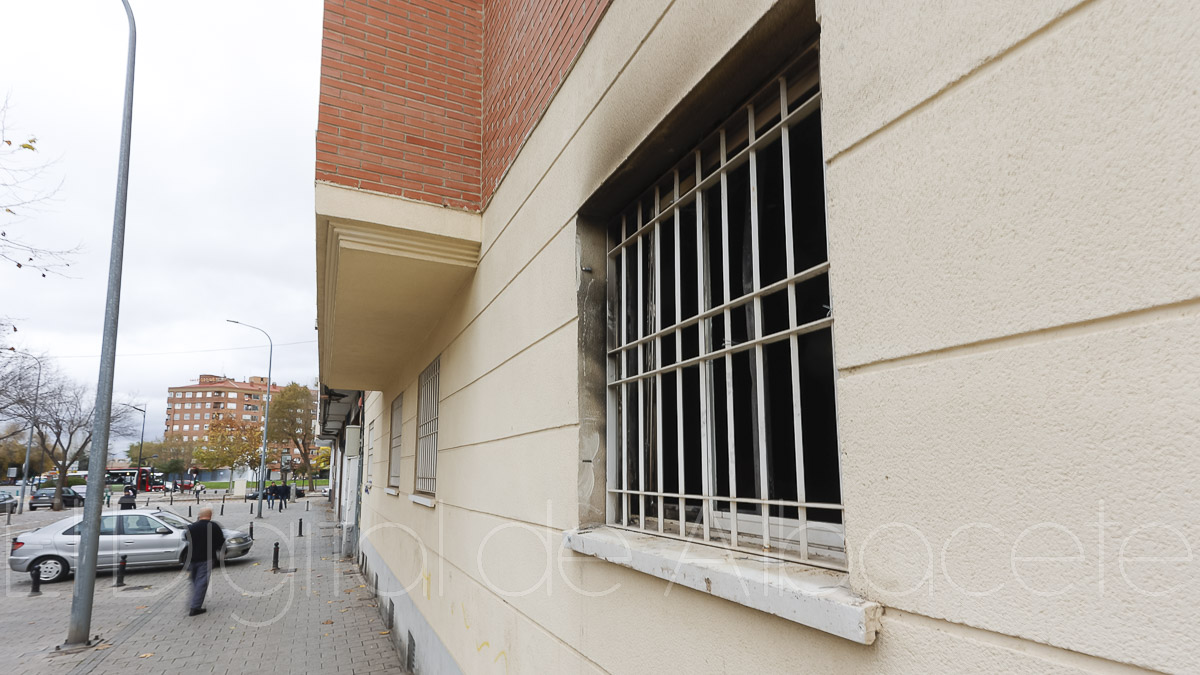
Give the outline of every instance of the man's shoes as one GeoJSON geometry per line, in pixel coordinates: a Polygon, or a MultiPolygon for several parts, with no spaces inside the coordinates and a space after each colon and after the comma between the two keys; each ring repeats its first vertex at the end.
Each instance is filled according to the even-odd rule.
{"type": "Polygon", "coordinates": [[[200,608],[196,609],[191,609],[189,612],[189,616],[194,616],[206,613],[207,610],[204,608],[200,608]]]}

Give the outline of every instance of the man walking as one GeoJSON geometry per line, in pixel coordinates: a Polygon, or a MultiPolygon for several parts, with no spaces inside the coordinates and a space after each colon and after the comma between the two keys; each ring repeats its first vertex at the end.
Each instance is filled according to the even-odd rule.
{"type": "Polygon", "coordinates": [[[267,500],[268,506],[268,510],[272,509],[274,504],[274,500],[276,492],[276,488],[273,483],[265,486],[265,495],[267,500]]]}
{"type": "Polygon", "coordinates": [[[190,558],[190,572],[192,584],[192,593],[189,616],[194,616],[207,612],[202,607],[208,587],[212,566],[223,548],[225,541],[221,526],[211,521],[212,509],[208,507],[200,508],[196,521],[188,526],[186,536],[190,558]]]}

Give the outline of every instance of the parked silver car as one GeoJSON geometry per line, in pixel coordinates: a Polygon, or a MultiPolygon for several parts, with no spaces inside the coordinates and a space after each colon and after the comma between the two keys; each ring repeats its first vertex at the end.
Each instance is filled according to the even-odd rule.
{"type": "MultiPolygon", "coordinates": [[[[174,512],[156,508],[102,512],[97,563],[99,569],[113,569],[118,566],[121,556],[126,556],[126,569],[183,564],[187,559],[185,531],[190,522],[174,512]]],[[[24,573],[37,566],[42,582],[59,581],[77,567],[82,515],[75,515],[14,538],[8,564],[12,570],[24,573]]],[[[237,530],[222,528],[227,542],[220,558],[227,560],[243,556],[249,552],[253,542],[249,535],[237,530]]]]}

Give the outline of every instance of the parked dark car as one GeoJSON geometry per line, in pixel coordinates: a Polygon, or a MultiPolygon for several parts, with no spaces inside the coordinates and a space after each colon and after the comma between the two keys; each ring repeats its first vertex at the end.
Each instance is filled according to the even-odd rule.
{"type": "Polygon", "coordinates": [[[13,495],[8,493],[0,493],[0,513],[11,513],[16,512],[19,499],[13,495]]]}
{"type": "MultiPolygon", "coordinates": [[[[55,488],[42,488],[35,491],[30,497],[29,510],[34,511],[38,507],[44,507],[51,508],[53,504],[55,488]]],[[[84,502],[84,497],[76,492],[71,487],[64,487],[62,493],[63,507],[69,507],[82,506],[84,502]]]]}

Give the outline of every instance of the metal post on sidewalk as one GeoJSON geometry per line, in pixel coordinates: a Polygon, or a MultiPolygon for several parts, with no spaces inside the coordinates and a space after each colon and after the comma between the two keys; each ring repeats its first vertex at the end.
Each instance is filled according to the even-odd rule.
{"type": "Polygon", "coordinates": [[[299,518],[298,529],[298,537],[303,537],[303,518],[299,518]]]}
{"type": "Polygon", "coordinates": [[[40,588],[41,578],[40,565],[37,565],[30,568],[31,579],[32,585],[29,597],[34,597],[42,595],[40,588]]]}
{"type": "Polygon", "coordinates": [[[249,536],[252,541],[254,538],[254,525],[252,521],[249,525],[249,536]]]}
{"type": "MultiPolygon", "coordinates": [[[[86,482],[98,491],[105,481],[112,410],[119,317],[129,178],[134,80],[136,56],[136,26],[133,13],[128,0],[122,0],[129,24],[126,75],[117,180],[100,358],[92,419],[91,447],[88,458],[88,472],[86,482]]],[[[74,647],[89,645],[99,547],[102,503],[100,499],[85,500],[78,550],[78,560],[72,594],[67,636],[63,646],[74,647]]]]}
{"type": "Polygon", "coordinates": [[[273,549],[272,566],[272,571],[278,571],[279,567],[279,542],[275,542],[273,549]]]}
{"type": "Polygon", "coordinates": [[[113,587],[121,587],[125,586],[124,580],[126,571],[127,557],[126,555],[121,555],[120,560],[116,574],[116,580],[113,587]]]}
{"type": "Polygon", "coordinates": [[[223,516],[224,514],[224,503],[222,503],[220,507],[220,515],[223,516]]]}
{"type": "Polygon", "coordinates": [[[193,506],[189,505],[188,510],[188,517],[191,518],[192,516],[192,507],[193,506]]]}

